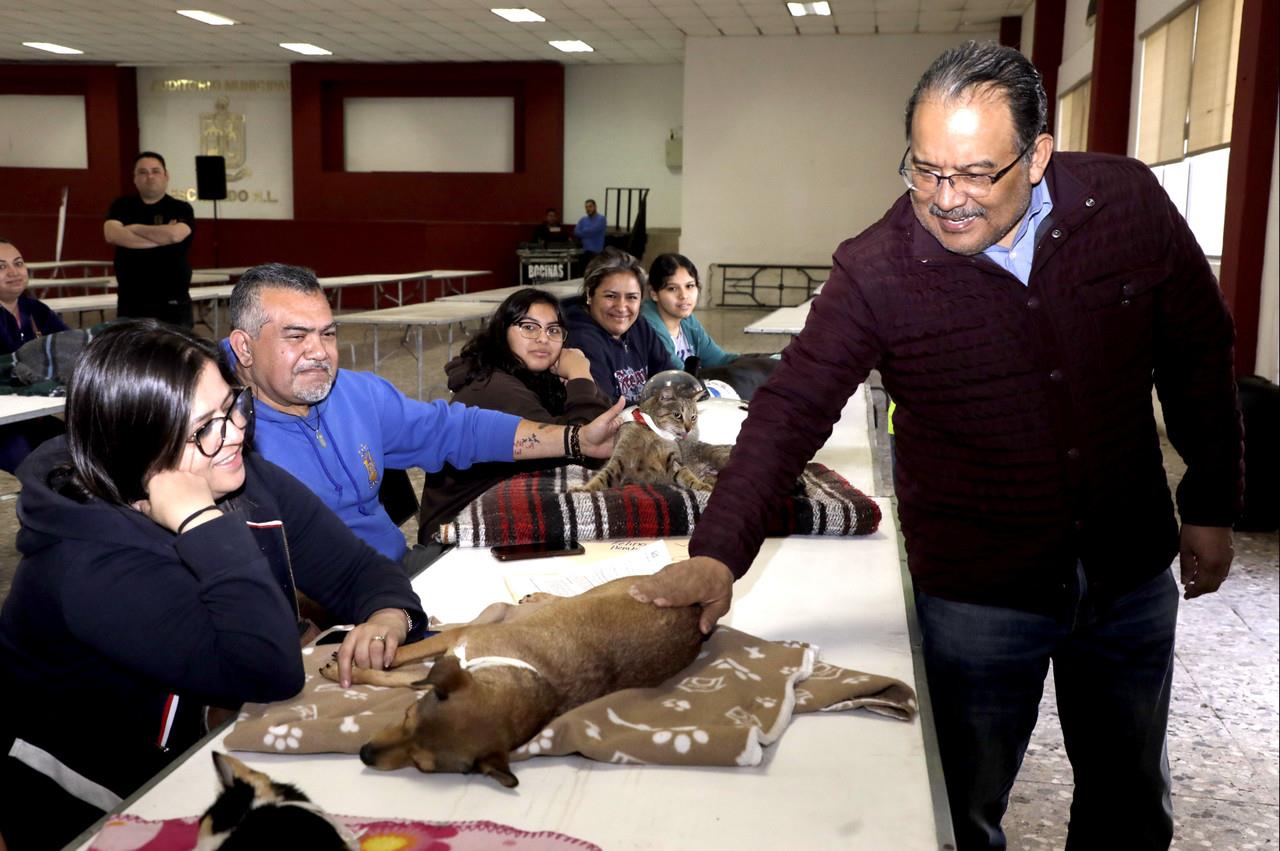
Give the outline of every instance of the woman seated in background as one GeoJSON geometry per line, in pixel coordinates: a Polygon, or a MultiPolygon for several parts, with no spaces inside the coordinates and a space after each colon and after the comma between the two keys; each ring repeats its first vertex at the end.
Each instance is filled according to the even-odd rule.
{"type": "MultiPolygon", "coordinates": [[[[514,414],[534,421],[567,425],[588,423],[608,410],[612,402],[600,392],[591,374],[591,364],[579,349],[566,347],[567,329],[557,298],[544,291],[526,287],[505,298],[485,325],[445,367],[453,402],[514,414]]],[[[419,521],[419,541],[429,543],[441,524],[449,522],[464,506],[494,484],[519,472],[552,467],[567,463],[564,459],[545,461],[477,464],[462,471],[447,465],[439,472],[426,475],[419,521]]]]}
{"type": "MultiPolygon", "coordinates": [[[[28,275],[24,259],[15,245],[7,239],[0,238],[0,308],[0,354],[11,354],[27,342],[44,335],[69,329],[60,317],[42,302],[26,294],[28,275]]],[[[49,438],[64,433],[62,422],[53,417],[42,417],[0,427],[0,469],[12,473],[31,450],[49,438]]]]}
{"type": "Polygon", "coordinates": [[[249,450],[254,397],[233,385],[213,343],[151,320],[137,320],[108,328],[88,346],[70,382],[66,410],[68,433],[39,447],[22,466],[17,547],[22,556],[0,618],[0,676],[7,697],[0,705],[0,782],[5,791],[0,830],[11,851],[62,846],[205,734],[209,708],[287,699],[304,685],[296,592],[305,593],[354,626],[337,653],[345,679],[352,665],[382,667],[406,639],[419,637],[425,615],[401,568],[362,543],[301,483],[249,450]]]}
{"type": "Polygon", "coordinates": [[[648,322],[637,322],[644,299],[645,272],[636,258],[613,247],[607,247],[589,263],[584,273],[584,294],[568,299],[563,303],[569,331],[574,343],[590,361],[592,374],[598,387],[614,400],[624,396],[629,403],[635,404],[648,378],[671,367],[671,358],[648,322]]]}
{"type": "Polygon", "coordinates": [[[651,296],[642,303],[641,314],[656,333],[671,358],[673,368],[684,369],[688,357],[697,357],[700,367],[716,367],[731,363],[738,355],[726,352],[717,345],[693,314],[698,302],[700,285],[697,269],[688,258],[676,253],[669,253],[658,256],[651,265],[648,278],[651,296]]]}

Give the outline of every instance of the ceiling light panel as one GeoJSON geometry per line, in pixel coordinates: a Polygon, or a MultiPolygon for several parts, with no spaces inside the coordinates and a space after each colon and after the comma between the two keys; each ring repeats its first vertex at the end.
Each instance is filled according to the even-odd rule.
{"type": "Polygon", "coordinates": [[[288,43],[279,43],[279,47],[301,54],[315,56],[332,55],[333,52],[313,44],[302,42],[290,42],[288,43]]]}
{"type": "Polygon", "coordinates": [[[546,19],[541,15],[527,8],[491,8],[490,12],[508,21],[515,23],[532,23],[545,22],[546,19]]]}
{"type": "Polygon", "coordinates": [[[563,52],[570,53],[583,53],[594,52],[594,49],[588,44],[579,40],[554,40],[548,42],[549,45],[563,52]]]}
{"type": "Polygon", "coordinates": [[[63,55],[80,55],[85,52],[81,50],[49,42],[22,42],[23,46],[51,53],[63,55]]]}
{"type": "Polygon", "coordinates": [[[180,15],[212,26],[229,26],[234,25],[239,22],[232,19],[213,13],[202,10],[188,9],[184,10],[180,9],[175,11],[180,15]]]}

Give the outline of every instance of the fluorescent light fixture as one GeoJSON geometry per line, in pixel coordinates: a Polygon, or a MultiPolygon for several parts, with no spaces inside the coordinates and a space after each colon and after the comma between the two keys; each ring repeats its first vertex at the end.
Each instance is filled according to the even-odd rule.
{"type": "Polygon", "coordinates": [[[594,48],[582,41],[578,40],[554,40],[548,42],[549,45],[563,52],[569,53],[584,52],[594,52],[594,48]]]}
{"type": "Polygon", "coordinates": [[[825,0],[820,0],[817,2],[810,2],[806,3],[796,2],[788,2],[787,6],[790,13],[793,17],[802,17],[807,15],[830,16],[831,12],[829,3],[825,0]]]}
{"type": "Polygon", "coordinates": [[[309,43],[279,43],[279,46],[285,49],[302,54],[307,55],[321,56],[326,55],[332,55],[331,51],[309,43]]]}
{"type": "Polygon", "coordinates": [[[238,23],[235,20],[216,14],[202,10],[190,9],[180,9],[176,10],[177,14],[181,15],[206,24],[214,26],[229,26],[238,23]]]}
{"type": "Polygon", "coordinates": [[[537,13],[527,8],[494,8],[489,11],[508,21],[515,23],[528,23],[543,22],[547,19],[537,13]]]}
{"type": "Polygon", "coordinates": [[[77,49],[53,43],[41,42],[22,42],[24,46],[52,53],[70,55],[79,54],[83,54],[82,50],[77,49]]]}

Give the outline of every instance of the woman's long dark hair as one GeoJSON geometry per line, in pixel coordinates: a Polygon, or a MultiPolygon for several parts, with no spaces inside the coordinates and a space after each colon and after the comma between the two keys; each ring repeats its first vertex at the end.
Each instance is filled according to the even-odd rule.
{"type": "Polygon", "coordinates": [[[63,481],[57,488],[80,498],[90,495],[122,506],[146,498],[146,481],[152,473],[174,467],[181,458],[188,436],[189,419],[198,380],[207,363],[216,363],[229,383],[236,383],[211,342],[182,329],[147,319],[121,322],[106,329],[86,347],[69,382],[66,409],[67,441],[73,466],[52,473],[63,481]]]}
{"type": "Polygon", "coordinates": [[[665,287],[669,278],[682,268],[700,285],[700,278],[696,267],[691,260],[683,255],[676,253],[667,253],[659,256],[652,262],[648,275],[648,283],[653,292],[658,293],[665,287]]]}
{"type": "Polygon", "coordinates": [[[534,288],[524,288],[508,296],[497,308],[486,324],[461,350],[460,357],[470,361],[463,384],[487,380],[495,370],[510,374],[535,393],[548,411],[556,415],[563,413],[566,397],[563,382],[549,370],[539,373],[528,370],[509,348],[506,330],[528,316],[529,309],[535,304],[544,304],[552,308],[560,325],[567,328],[558,299],[546,291],[534,288]]]}

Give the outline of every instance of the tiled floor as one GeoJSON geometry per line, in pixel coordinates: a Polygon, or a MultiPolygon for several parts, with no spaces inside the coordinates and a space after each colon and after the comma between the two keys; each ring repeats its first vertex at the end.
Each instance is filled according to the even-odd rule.
{"type": "MultiPolygon", "coordinates": [[[[1276,534],[1237,534],[1237,554],[1230,580],[1217,594],[1181,604],[1169,747],[1174,786],[1175,828],[1174,849],[1265,849],[1280,846],[1280,661],[1280,545],[1276,534]]],[[[1040,718],[1005,821],[1011,848],[1062,848],[1071,793],[1071,770],[1063,751],[1051,681],[1046,685],[1040,718]]],[[[768,311],[740,309],[706,309],[698,313],[707,329],[727,350],[772,351],[786,345],[786,337],[743,335],[741,328],[768,311]]],[[[14,549],[16,480],[0,472],[0,600],[5,596],[18,556],[14,549]]],[[[409,393],[415,389],[415,361],[405,348],[388,358],[381,371],[409,393]]],[[[371,348],[365,329],[342,329],[342,366],[350,366],[350,343],[354,343],[358,367],[369,368],[371,348]]],[[[429,333],[423,366],[428,376],[438,375],[445,359],[444,345],[429,333]]],[[[385,329],[381,337],[383,354],[395,347],[397,334],[385,329]]],[[[1172,481],[1180,474],[1181,464],[1175,456],[1168,461],[1172,481]]],[[[417,530],[405,528],[412,540],[417,530]]]]}

